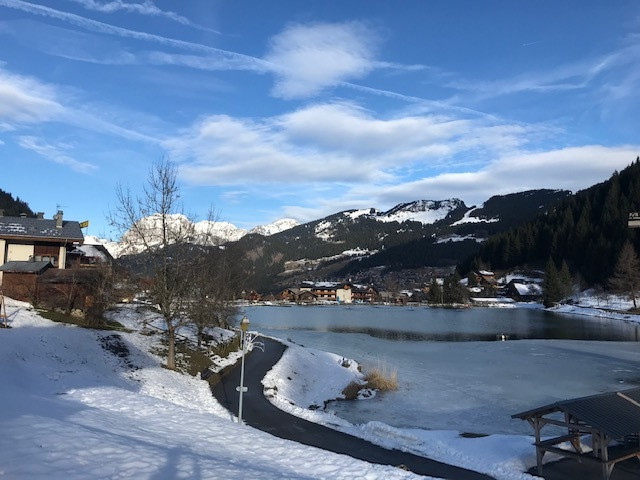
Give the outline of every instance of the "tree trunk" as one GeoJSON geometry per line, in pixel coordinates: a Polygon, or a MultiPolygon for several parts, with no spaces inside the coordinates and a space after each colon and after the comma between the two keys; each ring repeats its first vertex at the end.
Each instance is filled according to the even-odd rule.
{"type": "Polygon", "coordinates": [[[168,335],[168,345],[167,364],[167,368],[171,370],[176,370],[175,357],[175,330],[170,326],[167,331],[168,335]]]}

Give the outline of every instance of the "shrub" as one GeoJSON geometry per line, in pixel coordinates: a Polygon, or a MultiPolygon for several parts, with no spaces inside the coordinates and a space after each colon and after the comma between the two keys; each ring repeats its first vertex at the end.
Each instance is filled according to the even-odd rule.
{"type": "Polygon", "coordinates": [[[397,375],[397,370],[387,371],[384,369],[374,368],[368,372],[365,377],[367,388],[375,389],[381,391],[386,391],[397,390],[398,386],[397,375]]]}
{"type": "Polygon", "coordinates": [[[343,389],[342,393],[346,400],[353,400],[357,399],[359,391],[365,387],[365,385],[352,381],[343,389]]]}

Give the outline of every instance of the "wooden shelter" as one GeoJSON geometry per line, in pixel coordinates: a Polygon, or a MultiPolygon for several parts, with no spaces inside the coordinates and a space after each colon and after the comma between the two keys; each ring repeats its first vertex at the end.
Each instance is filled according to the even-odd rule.
{"type": "Polygon", "coordinates": [[[528,421],[534,429],[538,474],[542,476],[542,460],[547,451],[579,461],[593,462],[601,466],[603,479],[608,480],[616,463],[635,457],[640,459],[640,386],[626,391],[606,393],[562,401],[513,415],[512,417],[528,421]],[[541,434],[542,427],[550,425],[566,428],[566,434],[543,440],[541,434]],[[580,439],[587,434],[592,437],[592,449],[586,448],[580,439]],[[566,449],[559,445],[569,441],[570,447],[566,449]]]}

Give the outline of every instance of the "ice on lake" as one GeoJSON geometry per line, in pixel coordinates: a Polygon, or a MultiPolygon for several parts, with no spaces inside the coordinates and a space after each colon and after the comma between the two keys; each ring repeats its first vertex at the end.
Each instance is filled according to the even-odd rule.
{"type": "Polygon", "coordinates": [[[511,419],[512,414],[558,400],[640,385],[640,346],[637,342],[640,326],[524,309],[495,310],[478,308],[461,311],[421,308],[355,306],[351,308],[333,306],[329,307],[249,307],[244,312],[251,320],[251,328],[272,336],[290,339],[297,343],[354,358],[367,368],[376,367],[398,371],[399,391],[380,394],[371,400],[331,403],[328,408],[354,424],[375,420],[401,428],[441,429],[477,433],[532,433],[528,423],[511,419]],[[502,334],[510,340],[498,341],[502,334]]]}

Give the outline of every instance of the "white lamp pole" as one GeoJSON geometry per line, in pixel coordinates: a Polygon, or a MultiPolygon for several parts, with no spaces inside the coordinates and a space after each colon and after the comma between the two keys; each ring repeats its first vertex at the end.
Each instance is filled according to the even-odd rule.
{"type": "Polygon", "coordinates": [[[237,388],[239,395],[239,400],[238,423],[243,424],[242,416],[243,406],[243,394],[247,389],[244,385],[244,369],[245,361],[246,341],[246,337],[250,322],[247,317],[243,317],[240,323],[241,331],[241,344],[242,350],[241,365],[241,369],[240,384],[237,388]]]}

